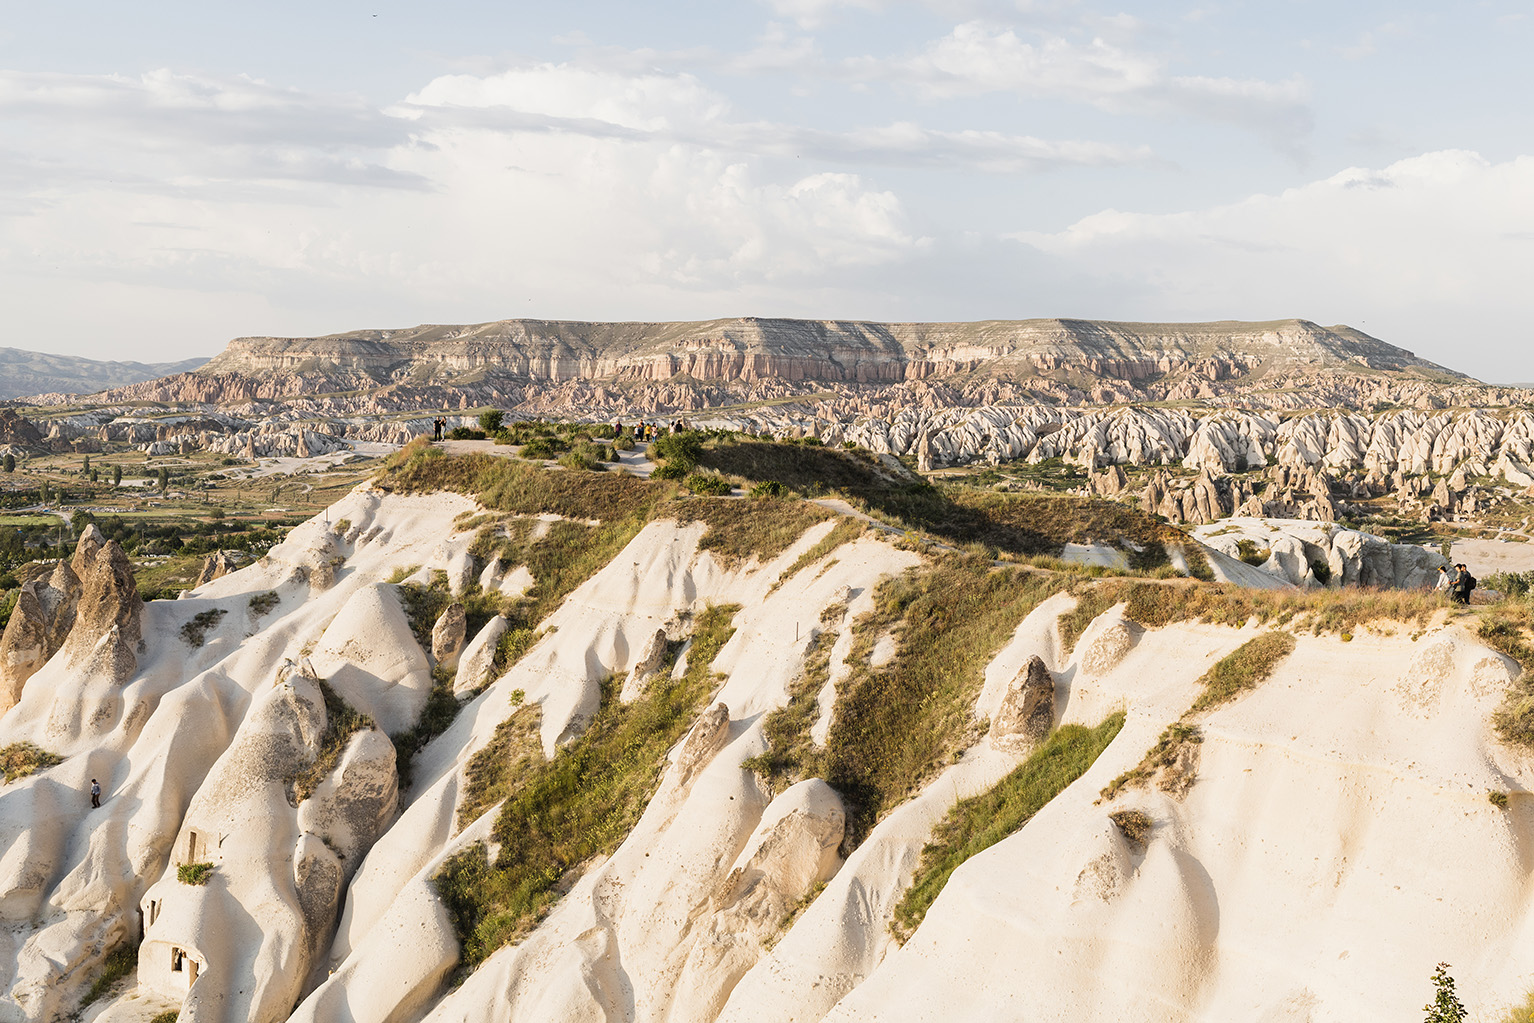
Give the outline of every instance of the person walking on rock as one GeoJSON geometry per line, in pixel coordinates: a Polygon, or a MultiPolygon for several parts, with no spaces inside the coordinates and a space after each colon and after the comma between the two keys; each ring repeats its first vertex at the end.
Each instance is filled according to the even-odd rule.
{"type": "Polygon", "coordinates": [[[101,788],[97,779],[92,778],[90,792],[91,796],[91,804],[92,808],[100,808],[100,800],[101,788]]]}

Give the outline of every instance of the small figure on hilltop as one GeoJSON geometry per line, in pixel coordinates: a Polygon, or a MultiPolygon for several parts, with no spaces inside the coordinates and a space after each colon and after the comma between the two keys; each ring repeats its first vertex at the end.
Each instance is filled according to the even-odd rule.
{"type": "Polygon", "coordinates": [[[91,779],[91,786],[90,791],[92,808],[100,808],[100,800],[101,788],[97,779],[91,779]]]}

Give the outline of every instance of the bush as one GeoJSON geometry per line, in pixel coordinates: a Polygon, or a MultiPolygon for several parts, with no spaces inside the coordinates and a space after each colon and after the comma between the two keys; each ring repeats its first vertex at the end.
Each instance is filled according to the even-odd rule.
{"type": "Polygon", "coordinates": [[[707,473],[693,473],[684,478],[684,485],[695,494],[710,496],[727,496],[734,490],[732,484],[722,477],[707,473]]]}
{"type": "Polygon", "coordinates": [[[151,1018],[150,1023],[178,1023],[180,1012],[174,1009],[172,1010],[167,1010],[151,1018]]]}
{"type": "Polygon", "coordinates": [[[651,461],[662,460],[683,465],[689,471],[697,464],[702,454],[702,438],[695,430],[680,433],[664,433],[649,444],[647,454],[651,461]]]}
{"type": "Polygon", "coordinates": [[[558,460],[559,465],[571,470],[596,472],[603,471],[605,467],[585,453],[577,451],[571,451],[561,456],[558,460]]]}
{"type": "Polygon", "coordinates": [[[534,438],[523,445],[519,453],[522,458],[530,460],[551,460],[557,455],[551,442],[544,438],[534,438]]]}
{"type": "Polygon", "coordinates": [[[503,422],[503,413],[498,410],[490,410],[478,415],[478,425],[485,434],[493,434],[501,430],[503,422]]]}
{"type": "Polygon", "coordinates": [[[0,770],[3,770],[5,782],[10,783],[61,763],[64,758],[40,748],[31,742],[23,741],[7,745],[0,749],[0,770]]]}
{"type": "Polygon", "coordinates": [[[205,886],[214,871],[214,864],[210,862],[180,864],[177,869],[178,880],[182,883],[191,886],[205,886]]]}
{"type": "Polygon", "coordinates": [[[222,609],[211,609],[199,613],[181,627],[180,636],[187,645],[194,649],[200,648],[204,643],[207,631],[216,627],[219,622],[225,615],[226,611],[222,609]]]}
{"type": "Polygon", "coordinates": [[[650,478],[656,480],[680,480],[685,478],[689,473],[692,467],[678,462],[666,462],[653,469],[650,474],[650,478]]]}
{"type": "Polygon", "coordinates": [[[787,488],[781,483],[775,480],[770,480],[757,483],[750,488],[750,496],[757,498],[772,498],[785,496],[788,492],[787,488]]]}
{"type": "Polygon", "coordinates": [[[455,427],[447,432],[446,439],[453,440],[485,440],[487,436],[484,431],[463,427],[455,427]]]}
{"type": "Polygon", "coordinates": [[[1508,792],[1499,790],[1488,790],[1487,796],[1490,803],[1500,809],[1507,809],[1509,802],[1508,792]]]}

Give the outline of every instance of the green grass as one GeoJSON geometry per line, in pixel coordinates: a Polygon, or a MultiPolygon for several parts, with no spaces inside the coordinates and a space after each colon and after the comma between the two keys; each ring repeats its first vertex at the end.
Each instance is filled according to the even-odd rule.
{"type": "Polygon", "coordinates": [[[1021,569],[994,570],[985,559],[959,553],[941,556],[879,586],[874,611],[855,622],[849,676],[841,683],[824,754],[824,778],[841,793],[849,808],[846,848],[854,848],[883,814],[915,792],[979,736],[971,709],[983,683],[984,667],[1012,635],[1021,619],[1059,586],[1056,577],[1021,569]],[[878,635],[893,628],[898,638],[898,651],[889,663],[874,669],[868,661],[878,635]]]}
{"type": "Polygon", "coordinates": [[[102,970],[80,1001],[78,1008],[82,1010],[109,993],[114,986],[136,968],[138,953],[138,943],[124,940],[105,955],[102,965],[102,970]]]}
{"type": "Polygon", "coordinates": [[[485,843],[477,843],[447,861],[434,878],[434,885],[447,908],[460,940],[462,969],[471,970],[497,949],[523,936],[558,899],[561,879],[592,857],[613,852],[640,818],[663,773],[668,753],[686,733],[720,680],[712,671],[712,661],[734,630],[730,623],[739,606],[709,607],[696,618],[687,670],[681,679],[656,680],[637,701],[625,705],[618,700],[618,681],[610,678],[603,684],[600,708],[583,733],[560,749],[552,760],[530,763],[524,772],[507,772],[496,781],[506,800],[493,826],[493,838],[501,850],[492,864],[485,843]]]}
{"type": "Polygon", "coordinates": [[[1060,727],[1022,763],[988,792],[957,802],[934,830],[912,883],[895,908],[891,929],[902,943],[914,932],[955,870],[965,861],[1021,829],[1045,805],[1088,770],[1124,726],[1125,714],[1120,710],[1094,728],[1071,724],[1060,727]]]}
{"type": "Polygon", "coordinates": [[[713,498],[699,498],[678,504],[673,511],[681,524],[694,521],[704,521],[708,527],[698,547],[710,552],[728,567],[756,558],[764,564],[789,548],[812,526],[836,517],[835,513],[809,502],[792,498],[757,497],[740,500],[713,498]]]}
{"type": "Polygon", "coordinates": [[[372,720],[352,707],[322,678],[317,683],[323,695],[327,718],[326,729],[321,739],[319,751],[314,761],[292,780],[295,802],[301,803],[310,797],[320,784],[334,770],[353,733],[374,727],[372,720]]]}
{"type": "Polygon", "coordinates": [[[212,875],[215,868],[214,864],[210,862],[201,862],[197,863],[187,863],[178,865],[177,872],[178,880],[183,884],[191,886],[205,886],[212,875]]]}
{"type": "Polygon", "coordinates": [[[1270,632],[1262,634],[1243,644],[1212,666],[1199,680],[1204,688],[1191,707],[1192,713],[1219,706],[1266,680],[1280,661],[1294,651],[1296,643],[1294,636],[1286,632],[1270,632]]]}
{"type": "Polygon", "coordinates": [[[261,617],[269,613],[278,605],[280,599],[277,593],[269,590],[252,595],[247,603],[251,617],[261,617]]]}
{"type": "Polygon", "coordinates": [[[488,808],[505,798],[522,775],[544,761],[539,731],[542,716],[540,707],[536,704],[519,708],[497,727],[490,741],[470,758],[465,770],[464,792],[457,812],[457,826],[461,829],[474,821],[488,808]]]}
{"type": "Polygon", "coordinates": [[[0,771],[3,771],[5,782],[10,783],[61,763],[64,759],[58,755],[42,749],[31,742],[22,741],[0,747],[0,771]]]}
{"type": "Polygon", "coordinates": [[[818,694],[828,680],[831,654],[838,634],[825,627],[845,614],[846,604],[835,604],[823,611],[821,617],[822,630],[814,635],[807,649],[804,668],[789,684],[787,704],[766,715],[763,726],[768,748],[765,752],[743,762],[742,767],[757,773],[771,791],[776,792],[807,778],[820,776],[825,770],[822,750],[813,743],[810,733],[819,715],[818,694]]]}

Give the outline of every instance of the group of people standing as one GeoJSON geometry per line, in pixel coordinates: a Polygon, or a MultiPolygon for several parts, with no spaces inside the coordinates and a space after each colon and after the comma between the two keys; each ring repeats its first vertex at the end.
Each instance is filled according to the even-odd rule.
{"type": "Polygon", "coordinates": [[[433,419],[434,441],[442,441],[447,425],[447,421],[445,417],[438,417],[433,419]]]}
{"type": "Polygon", "coordinates": [[[1434,589],[1448,591],[1451,601],[1462,604],[1470,604],[1470,594],[1478,583],[1464,563],[1455,563],[1452,573],[1446,566],[1439,566],[1439,577],[1434,589]]]}

